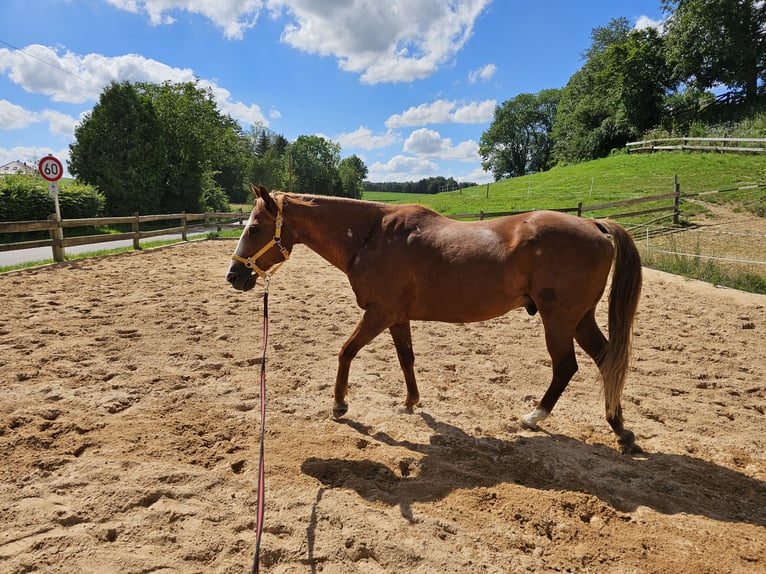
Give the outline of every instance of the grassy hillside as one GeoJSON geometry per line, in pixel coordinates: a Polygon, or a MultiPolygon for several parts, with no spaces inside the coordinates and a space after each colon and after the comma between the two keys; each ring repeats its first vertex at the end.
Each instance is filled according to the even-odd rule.
{"type": "MultiPolygon", "coordinates": [[[[620,155],[566,167],[559,167],[546,172],[456,191],[432,195],[365,193],[364,199],[423,203],[444,214],[487,212],[572,207],[581,202],[586,205],[673,192],[674,175],[678,175],[682,193],[691,193],[732,188],[766,181],[766,157],[757,155],[671,152],[646,155],[620,155]]],[[[739,199],[736,195],[728,194],[723,198],[735,201],[739,199]]]]}

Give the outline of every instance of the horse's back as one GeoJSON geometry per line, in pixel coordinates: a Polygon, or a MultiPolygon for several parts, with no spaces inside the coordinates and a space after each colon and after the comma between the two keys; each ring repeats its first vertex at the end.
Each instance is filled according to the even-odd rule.
{"type": "Polygon", "coordinates": [[[350,276],[361,306],[376,301],[400,308],[403,318],[465,322],[483,320],[501,315],[514,308],[528,305],[532,299],[538,308],[555,305],[581,306],[583,296],[591,307],[599,299],[606,282],[613,253],[610,242],[593,222],[555,212],[533,212],[478,222],[456,222],[420,206],[402,206],[388,211],[381,224],[381,237],[368,243],[371,249],[360,256],[359,265],[350,276]]]}

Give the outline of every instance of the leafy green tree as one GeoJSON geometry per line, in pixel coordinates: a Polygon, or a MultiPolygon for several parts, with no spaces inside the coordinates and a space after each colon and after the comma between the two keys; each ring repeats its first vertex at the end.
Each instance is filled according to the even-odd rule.
{"type": "Polygon", "coordinates": [[[544,90],[537,94],[523,93],[495,108],[494,119],[488,130],[480,138],[479,153],[482,158],[482,165],[485,170],[491,170],[496,181],[505,177],[521,176],[531,172],[543,171],[551,167],[551,156],[552,144],[551,133],[559,99],[559,90],[544,90]]]}
{"type": "Polygon", "coordinates": [[[272,143],[271,138],[265,129],[260,131],[259,135],[257,135],[257,140],[254,151],[255,155],[259,157],[263,157],[272,147],[272,143]]]}
{"type": "Polygon", "coordinates": [[[286,189],[287,177],[287,149],[289,144],[284,137],[260,126],[255,126],[243,136],[250,144],[251,149],[248,170],[246,178],[247,198],[250,199],[249,183],[259,184],[271,189],[286,189]]]}
{"type": "Polygon", "coordinates": [[[752,101],[757,97],[759,82],[766,82],[766,3],[761,0],[662,0],[663,10],[670,15],[665,25],[669,58],[676,78],[698,90],[706,90],[721,84],[744,91],[748,100],[752,101]]]}
{"type": "Polygon", "coordinates": [[[290,156],[290,167],[292,175],[292,184],[294,192],[324,195],[340,195],[342,191],[339,172],[340,158],[340,145],[317,135],[306,136],[302,135],[290,144],[288,152],[290,156]]]}
{"type": "Polygon", "coordinates": [[[561,94],[553,129],[556,159],[566,163],[593,159],[606,156],[615,148],[620,148],[660,122],[663,117],[665,97],[673,87],[665,61],[663,39],[655,29],[631,30],[626,19],[620,18],[611,21],[607,27],[594,29],[592,35],[592,47],[584,53],[588,58],[583,67],[572,76],[561,94]]]}
{"type": "Polygon", "coordinates": [[[70,145],[70,159],[68,163],[70,172],[84,182],[93,185],[103,193],[106,199],[106,214],[111,215],[128,215],[134,212],[155,213],[160,209],[165,158],[162,126],[153,106],[145,102],[134,84],[124,83],[113,83],[104,90],[93,109],[75,129],[75,143],[70,145]]]}
{"type": "Polygon", "coordinates": [[[341,160],[339,167],[339,174],[342,187],[342,196],[359,199],[362,197],[362,185],[368,174],[368,169],[359,156],[353,155],[341,160]]]}
{"type": "Polygon", "coordinates": [[[139,88],[156,112],[161,124],[166,163],[162,179],[160,210],[167,213],[184,211],[199,212],[205,208],[203,198],[204,186],[208,172],[216,171],[227,161],[225,155],[231,151],[231,131],[234,125],[230,117],[220,115],[210,91],[202,89],[195,83],[174,84],[167,82],[163,84],[140,84],[139,88]]]}
{"type": "Polygon", "coordinates": [[[200,88],[197,83],[132,84],[126,82],[109,86],[102,94],[98,104],[75,130],[76,142],[70,146],[70,171],[81,180],[96,186],[107,196],[107,214],[149,213],[190,211],[194,212],[221,207],[221,194],[232,195],[241,190],[249,165],[250,151],[236,122],[219,112],[210,91],[200,88]]]}
{"type": "Polygon", "coordinates": [[[281,189],[285,187],[286,162],[286,157],[279,155],[276,148],[271,147],[261,156],[256,155],[251,158],[251,164],[249,172],[249,181],[253,183],[262,185],[269,189],[281,189]]]}

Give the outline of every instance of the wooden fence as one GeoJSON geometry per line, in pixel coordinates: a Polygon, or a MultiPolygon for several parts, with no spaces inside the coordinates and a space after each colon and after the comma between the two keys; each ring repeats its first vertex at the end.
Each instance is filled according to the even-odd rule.
{"type": "Polygon", "coordinates": [[[677,138],[657,139],[626,143],[627,152],[634,152],[652,153],[656,151],[685,150],[698,151],[733,152],[746,153],[766,153],[766,138],[698,138],[681,137],[677,138]]]}
{"type": "Polygon", "coordinates": [[[133,249],[140,249],[140,240],[161,235],[180,233],[183,240],[187,241],[187,235],[190,230],[214,226],[219,230],[225,227],[240,227],[248,214],[229,212],[213,212],[215,213],[194,214],[138,215],[119,217],[112,217],[57,220],[56,215],[52,213],[47,220],[11,222],[0,222],[0,233],[25,233],[37,231],[48,231],[51,238],[39,240],[0,244],[0,252],[41,247],[51,247],[54,260],[59,262],[64,261],[65,247],[100,243],[119,240],[133,239],[133,249]],[[96,227],[105,225],[132,225],[131,232],[64,237],[64,229],[69,228],[96,227]],[[180,225],[161,229],[141,230],[141,224],[160,221],[178,221],[180,225]]]}
{"type": "MultiPolygon", "coordinates": [[[[39,247],[52,247],[54,261],[63,261],[65,247],[120,240],[133,239],[133,249],[140,249],[140,239],[179,232],[183,240],[187,240],[189,230],[214,226],[219,230],[225,227],[241,227],[248,214],[232,212],[218,212],[201,214],[137,215],[126,217],[118,217],[57,220],[54,213],[46,220],[11,222],[0,222],[0,233],[20,233],[36,231],[49,231],[50,239],[0,244],[0,252],[39,247]],[[130,224],[133,231],[122,233],[64,237],[63,229],[84,227],[117,224],[130,224]],[[143,231],[139,228],[142,223],[179,220],[180,226],[143,231]]],[[[674,190],[670,193],[584,206],[581,201],[577,206],[561,208],[556,210],[582,216],[586,213],[600,211],[599,217],[615,219],[661,214],[644,225],[671,218],[674,226],[679,224],[682,197],[692,197],[714,193],[747,189],[766,189],[766,183],[725,190],[681,194],[677,176],[674,180],[674,190]],[[666,202],[663,206],[643,209],[634,207],[642,204],[666,202]]],[[[505,212],[483,212],[452,215],[451,219],[486,219],[522,213],[527,211],[509,211],[505,212]]],[[[639,234],[637,227],[632,233],[639,234]]]]}
{"type": "MultiPolygon", "coordinates": [[[[672,218],[673,225],[678,225],[680,218],[681,195],[677,175],[674,179],[674,192],[601,204],[584,205],[581,201],[577,206],[555,209],[557,211],[575,214],[581,218],[585,212],[606,211],[599,217],[608,217],[615,220],[625,218],[652,214],[667,213],[659,219],[672,218]],[[667,201],[667,205],[646,209],[622,211],[621,208],[652,202],[667,201]]],[[[511,211],[507,212],[487,212],[456,214],[449,217],[453,219],[485,219],[525,213],[529,211],[511,211]]]]}

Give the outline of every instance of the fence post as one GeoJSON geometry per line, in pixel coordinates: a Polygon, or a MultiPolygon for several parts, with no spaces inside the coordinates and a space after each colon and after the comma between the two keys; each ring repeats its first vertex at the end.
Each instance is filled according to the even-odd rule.
{"type": "Polygon", "coordinates": [[[187,241],[187,220],[186,213],[184,210],[182,213],[182,239],[183,241],[187,241]]]}
{"type": "Polygon", "coordinates": [[[62,244],[63,234],[63,230],[61,226],[61,222],[56,213],[53,213],[48,216],[48,219],[53,221],[56,223],[56,227],[50,230],[50,234],[52,242],[52,251],[53,259],[57,262],[63,262],[65,259],[65,252],[62,244]]]}
{"type": "Polygon", "coordinates": [[[138,212],[133,212],[134,219],[132,222],[133,242],[133,246],[134,250],[140,250],[140,221],[138,212]]]}
{"type": "Polygon", "coordinates": [[[577,215],[578,217],[582,217],[582,206],[583,206],[582,202],[578,202],[577,211],[577,215]]]}
{"type": "Polygon", "coordinates": [[[680,185],[678,181],[678,177],[676,173],[674,176],[674,199],[673,222],[674,225],[678,225],[680,218],[680,185]]]}

